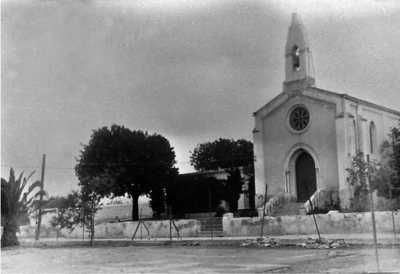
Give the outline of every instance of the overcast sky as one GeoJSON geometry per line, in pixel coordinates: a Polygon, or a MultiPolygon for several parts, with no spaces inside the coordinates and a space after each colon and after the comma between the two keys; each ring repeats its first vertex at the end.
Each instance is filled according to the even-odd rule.
{"type": "Polygon", "coordinates": [[[92,129],[110,125],[114,123],[161,134],[167,137],[175,149],[178,166],[181,172],[191,171],[188,154],[198,143],[213,140],[220,137],[251,139],[253,124],[252,113],[281,91],[284,74],[284,46],[292,11],[300,14],[307,30],[313,54],[317,87],[346,93],[400,110],[400,5],[397,0],[363,1],[256,1],[190,0],[62,1],[44,0],[39,1],[2,1],[2,38],[1,147],[2,177],[8,177],[9,166],[26,171],[37,170],[35,178],[39,178],[41,155],[47,153],[46,187],[50,194],[64,194],[76,187],[77,181],[73,169],[82,144],[88,142],[92,129]]]}

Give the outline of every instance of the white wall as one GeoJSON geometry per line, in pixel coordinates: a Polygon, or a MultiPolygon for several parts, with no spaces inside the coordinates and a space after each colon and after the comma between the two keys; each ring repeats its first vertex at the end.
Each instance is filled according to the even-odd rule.
{"type": "MultiPolygon", "coordinates": [[[[334,104],[302,96],[296,96],[285,102],[267,115],[263,120],[263,130],[262,134],[263,138],[264,169],[265,179],[264,183],[267,183],[269,195],[273,195],[279,192],[284,191],[286,166],[289,158],[291,149],[297,144],[303,144],[313,150],[316,162],[316,167],[319,167],[317,183],[317,188],[338,188],[336,145],[336,126],[335,121],[336,107],[334,104]],[[288,124],[288,114],[291,108],[297,104],[303,105],[310,111],[310,127],[303,133],[299,134],[293,132],[288,124]]],[[[258,184],[263,183],[259,181],[258,184]]]]}

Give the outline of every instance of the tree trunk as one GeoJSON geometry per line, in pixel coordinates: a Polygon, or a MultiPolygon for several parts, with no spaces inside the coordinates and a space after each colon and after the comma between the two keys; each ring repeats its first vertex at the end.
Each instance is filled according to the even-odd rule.
{"type": "Polygon", "coordinates": [[[94,220],[94,216],[93,214],[89,217],[91,218],[90,223],[90,246],[93,246],[94,235],[95,231],[94,220]]]}
{"type": "Polygon", "coordinates": [[[132,199],[132,220],[134,221],[139,219],[138,213],[139,211],[138,200],[139,196],[137,195],[131,195],[132,199]]]}
{"type": "Polygon", "coordinates": [[[17,218],[13,218],[10,220],[6,220],[4,224],[3,231],[3,233],[1,237],[1,247],[12,246],[19,245],[19,242],[17,238],[16,233],[18,229],[17,218]]]}
{"type": "Polygon", "coordinates": [[[95,225],[94,221],[95,213],[94,206],[95,208],[94,201],[92,201],[91,203],[91,207],[90,224],[90,246],[93,246],[94,235],[95,233],[95,225]]]}

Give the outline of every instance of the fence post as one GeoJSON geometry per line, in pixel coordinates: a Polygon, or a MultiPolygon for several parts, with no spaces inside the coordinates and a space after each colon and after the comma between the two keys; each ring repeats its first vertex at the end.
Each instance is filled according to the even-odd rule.
{"type": "Polygon", "coordinates": [[[370,158],[368,154],[366,155],[367,159],[366,181],[367,185],[369,194],[370,206],[372,222],[373,230],[373,234],[375,250],[376,263],[377,267],[377,271],[379,272],[379,258],[377,244],[376,225],[374,208],[374,204],[373,200],[372,191],[370,183],[370,174],[369,170],[370,164],[370,158]]]}

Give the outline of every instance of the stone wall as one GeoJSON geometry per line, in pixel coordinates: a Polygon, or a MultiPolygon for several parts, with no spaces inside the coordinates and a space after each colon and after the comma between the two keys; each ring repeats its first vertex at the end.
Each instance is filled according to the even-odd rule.
{"type": "MultiPolygon", "coordinates": [[[[97,225],[96,228],[95,234],[97,238],[131,238],[137,226],[137,222],[124,222],[122,223],[105,223],[97,225]]],[[[150,236],[153,238],[164,238],[169,237],[170,233],[170,224],[169,220],[160,220],[158,221],[145,221],[145,223],[150,232],[150,236]]],[[[176,220],[175,223],[179,231],[181,237],[195,237],[199,234],[200,230],[200,221],[189,219],[191,220],[176,220]]],[[[142,231],[142,235],[145,239],[147,236],[147,232],[143,225],[137,231],[136,238],[140,237],[140,230],[142,231]]],[[[172,235],[176,238],[176,232],[172,224],[172,235]]]]}
{"type": "MultiPolygon", "coordinates": [[[[115,223],[107,223],[97,224],[95,227],[95,238],[131,238],[137,226],[138,222],[117,222],[115,223]]],[[[169,237],[170,226],[169,225],[169,220],[150,220],[144,222],[149,229],[151,238],[158,238],[169,237]]],[[[178,228],[181,237],[196,237],[200,232],[200,221],[189,219],[184,220],[176,220],[175,223],[178,228]]],[[[72,238],[76,238],[78,239],[83,237],[82,227],[78,227],[71,232],[67,230],[62,230],[58,232],[58,237],[72,238]]],[[[35,226],[21,226],[17,237],[27,238],[31,238],[35,237],[35,226]]],[[[41,237],[57,237],[57,230],[51,227],[46,226],[42,226],[41,231],[41,237]]],[[[147,231],[142,225],[141,227],[143,239],[147,237],[147,231]]],[[[172,225],[172,235],[176,238],[176,233],[174,228],[172,225]]],[[[140,227],[139,229],[135,238],[140,237],[140,227]]],[[[88,237],[88,233],[84,232],[85,238],[88,237]]]]}
{"type": "MultiPolygon", "coordinates": [[[[371,218],[370,213],[330,213],[328,214],[319,214],[315,215],[319,228],[321,234],[367,233],[372,231],[371,218]]],[[[297,215],[295,216],[265,217],[264,228],[264,235],[281,235],[312,234],[316,233],[315,226],[311,215],[297,215]]],[[[258,217],[250,218],[233,218],[231,214],[226,214],[223,220],[223,228],[224,236],[259,236],[261,227],[262,218],[258,217]]],[[[104,223],[96,225],[95,232],[95,238],[131,238],[137,225],[137,222],[123,222],[119,223],[104,223]]],[[[196,237],[200,235],[200,221],[192,219],[176,220],[175,222],[182,237],[196,237]]],[[[165,238],[169,237],[169,220],[151,220],[145,222],[150,231],[151,238],[165,238]]],[[[377,233],[388,233],[392,232],[392,217],[391,212],[385,211],[376,212],[377,233]]],[[[64,230],[59,232],[59,237],[74,238],[82,238],[82,228],[78,227],[74,231],[70,232],[64,230]]],[[[33,238],[35,234],[35,226],[22,226],[18,236],[33,238]]],[[[47,227],[43,227],[41,231],[41,237],[57,237],[57,230],[47,227]]],[[[397,232],[400,233],[400,212],[395,212],[395,223],[397,232]]],[[[147,231],[142,226],[142,233],[143,239],[147,237],[147,231]]],[[[173,237],[176,237],[176,232],[172,226],[173,237]]],[[[140,238],[140,229],[137,235],[140,238]]],[[[86,232],[85,238],[89,236],[86,232]]]]}
{"type": "MultiPolygon", "coordinates": [[[[321,234],[334,234],[357,233],[372,232],[371,217],[370,213],[331,213],[329,214],[319,214],[315,215],[319,228],[321,234]]],[[[315,226],[311,215],[297,215],[295,216],[265,217],[264,226],[264,235],[279,235],[302,234],[316,234],[315,226]]],[[[224,217],[223,221],[224,233],[229,236],[259,236],[261,229],[261,222],[262,218],[258,217],[252,218],[234,218],[224,217]]],[[[392,232],[392,217],[391,212],[385,211],[375,212],[376,224],[378,233],[392,232]]],[[[400,233],[400,212],[395,212],[395,219],[396,231],[400,233]]]]}

